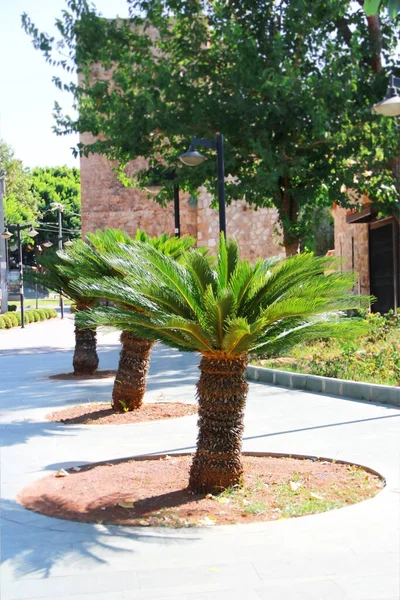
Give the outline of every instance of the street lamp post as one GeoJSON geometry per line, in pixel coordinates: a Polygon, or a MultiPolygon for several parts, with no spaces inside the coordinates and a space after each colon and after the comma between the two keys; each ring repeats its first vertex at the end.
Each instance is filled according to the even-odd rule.
{"type": "Polygon", "coordinates": [[[400,79],[391,74],[389,80],[389,85],[387,89],[386,97],[382,101],[378,103],[373,106],[372,110],[377,113],[384,116],[395,117],[400,115],[400,97],[398,93],[398,89],[400,89],[400,79]]]}
{"type": "MultiPolygon", "coordinates": [[[[174,202],[174,229],[175,237],[179,238],[181,234],[180,227],[180,208],[179,189],[179,185],[176,179],[176,173],[164,175],[163,179],[168,180],[173,180],[174,202]]],[[[162,183],[156,180],[153,180],[144,186],[144,189],[148,192],[155,195],[161,191],[165,187],[162,183]]]]}
{"type": "Polygon", "coordinates": [[[195,149],[197,145],[206,147],[216,151],[217,161],[217,181],[218,197],[219,219],[219,229],[226,239],[226,222],[225,199],[225,184],[224,161],[224,135],[217,132],[215,140],[210,140],[202,138],[193,137],[187,152],[179,156],[180,160],[187,166],[199,166],[206,158],[195,149]]]}
{"type": "MultiPolygon", "coordinates": [[[[400,79],[391,74],[389,80],[389,84],[385,98],[380,102],[374,105],[372,109],[375,112],[383,116],[390,117],[396,117],[400,116],[400,97],[398,91],[400,88],[400,79]]],[[[398,251],[399,245],[399,226],[397,218],[394,215],[393,224],[393,254],[394,294],[394,313],[397,314],[399,294],[399,255],[398,251]]]]}
{"type": "MultiPolygon", "coordinates": [[[[62,250],[62,215],[64,207],[61,203],[51,203],[50,206],[58,211],[58,250],[62,250]]],[[[63,320],[64,314],[64,304],[62,290],[60,292],[60,303],[61,317],[63,320]]]]}
{"type": "Polygon", "coordinates": [[[21,328],[24,328],[24,298],[23,275],[22,248],[21,230],[29,229],[28,234],[32,237],[36,236],[38,232],[34,230],[31,225],[25,225],[18,224],[14,225],[9,225],[6,229],[1,235],[3,239],[7,240],[12,237],[13,232],[17,233],[18,256],[19,276],[19,292],[20,298],[21,320],[21,328]]]}

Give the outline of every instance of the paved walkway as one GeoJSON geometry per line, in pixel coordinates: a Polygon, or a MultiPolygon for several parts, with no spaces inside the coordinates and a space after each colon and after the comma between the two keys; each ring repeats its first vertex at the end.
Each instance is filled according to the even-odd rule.
{"type": "MultiPolygon", "coordinates": [[[[400,596],[400,412],[397,408],[295,391],[255,383],[251,384],[246,414],[244,449],[304,454],[340,458],[370,466],[387,477],[387,487],[373,499],[357,505],[319,515],[269,523],[185,530],[147,529],[73,523],[37,515],[20,507],[14,498],[22,487],[51,470],[112,458],[193,448],[196,436],[196,416],[168,421],[119,426],[66,426],[44,420],[51,408],[111,398],[112,380],[76,382],[48,380],[48,374],[71,371],[73,339],[72,321],[68,319],[28,325],[25,330],[0,331],[0,340],[1,536],[1,600],[45,599],[88,600],[293,600],[398,600],[400,596]]],[[[162,399],[194,401],[194,387],[198,376],[197,358],[159,347],[153,353],[146,400],[162,399]]],[[[118,335],[99,335],[100,369],[116,368],[118,358],[118,335]]]]}

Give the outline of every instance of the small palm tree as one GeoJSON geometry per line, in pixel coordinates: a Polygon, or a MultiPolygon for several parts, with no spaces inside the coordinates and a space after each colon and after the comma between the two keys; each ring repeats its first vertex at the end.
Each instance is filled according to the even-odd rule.
{"type": "MultiPolygon", "coordinates": [[[[147,243],[175,260],[179,260],[185,252],[194,246],[195,239],[188,236],[178,238],[165,234],[151,238],[142,230],[137,230],[135,241],[124,232],[116,229],[107,228],[103,231],[99,230],[94,234],[86,234],[90,244],[78,242],[70,249],[60,254],[65,262],[61,270],[64,275],[72,278],[81,275],[87,278],[114,277],[123,280],[125,276],[123,259],[125,255],[124,247],[130,247],[136,242],[147,243]],[[109,262],[107,256],[111,251],[119,256],[119,261],[109,262]]],[[[112,407],[116,412],[131,411],[138,409],[142,405],[145,392],[150,359],[150,354],[154,341],[142,338],[130,330],[123,330],[121,334],[121,348],[119,364],[112,392],[112,407]]],[[[106,291],[100,292],[94,289],[94,296],[100,299],[109,300],[115,300],[106,291]]],[[[137,310],[131,304],[128,309],[137,310]]]]}
{"type": "Polygon", "coordinates": [[[82,326],[112,326],[149,340],[161,342],[176,349],[201,353],[200,377],[197,387],[199,406],[199,431],[196,451],[191,468],[189,486],[195,492],[216,492],[239,483],[243,473],[241,454],[244,409],[248,386],[244,375],[250,354],[277,355],[301,341],[327,336],[355,335],[363,328],[357,319],[342,318],[338,312],[368,305],[369,298],[350,295],[356,277],[352,274],[337,272],[337,259],[303,254],[280,260],[273,259],[259,260],[253,266],[248,260],[240,260],[237,242],[227,242],[221,237],[216,266],[211,268],[208,260],[197,251],[191,251],[186,255],[184,264],[179,264],[146,243],[123,248],[126,256],[110,256],[109,261],[124,270],[126,277],[122,282],[111,277],[95,280],[78,279],[74,284],[82,294],[103,295],[114,300],[115,306],[94,308],[78,317],[82,326]]]}
{"type": "MultiPolygon", "coordinates": [[[[62,291],[63,295],[72,300],[76,305],[76,314],[87,310],[95,304],[94,299],[80,294],[78,290],[70,285],[73,277],[63,274],[62,269],[67,263],[59,253],[54,251],[50,251],[38,258],[37,261],[42,270],[29,273],[26,278],[28,280],[43,286],[47,289],[57,292],[62,291]]],[[[75,321],[75,348],[73,358],[73,363],[74,375],[78,376],[93,375],[97,369],[99,361],[96,348],[96,328],[79,328],[75,321]]]]}

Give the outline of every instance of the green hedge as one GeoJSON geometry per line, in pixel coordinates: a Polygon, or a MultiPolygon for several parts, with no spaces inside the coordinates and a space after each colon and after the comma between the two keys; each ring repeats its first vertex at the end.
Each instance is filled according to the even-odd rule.
{"type": "MultiPolygon", "coordinates": [[[[24,316],[25,324],[28,324],[40,321],[57,317],[57,311],[54,309],[44,308],[42,309],[36,309],[28,310],[24,312],[24,316]]],[[[1,315],[0,316],[0,329],[9,329],[17,326],[21,326],[21,322],[22,318],[20,312],[10,312],[10,311],[1,315]]]]}

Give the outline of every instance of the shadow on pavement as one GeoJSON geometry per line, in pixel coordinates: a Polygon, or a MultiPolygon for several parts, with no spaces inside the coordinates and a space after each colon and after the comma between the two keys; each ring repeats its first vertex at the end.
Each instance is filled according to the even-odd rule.
{"type": "Polygon", "coordinates": [[[0,519],[2,543],[1,562],[12,561],[17,576],[22,577],[36,574],[44,578],[50,577],[53,567],[60,565],[68,567],[78,565],[81,560],[86,571],[95,565],[108,564],[119,554],[136,552],[135,543],[162,544],[166,547],[170,544],[190,544],[198,540],[200,536],[161,533],[157,530],[150,534],[148,529],[143,533],[137,528],[86,524],[60,520],[42,516],[27,510],[12,500],[0,500],[0,519]]]}

